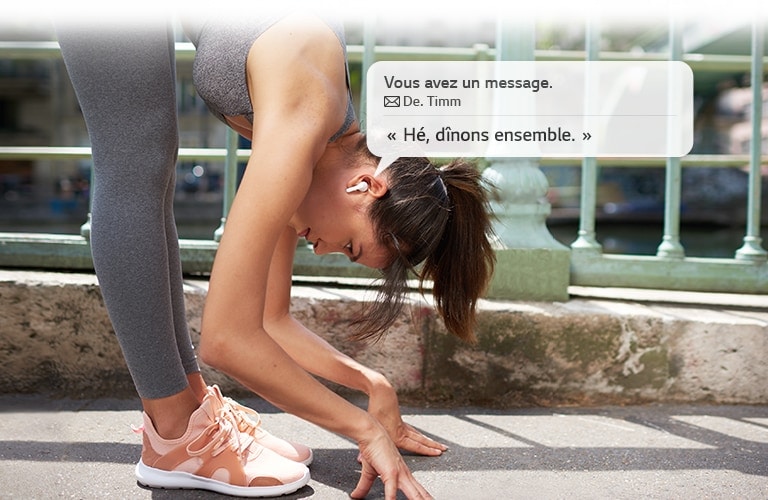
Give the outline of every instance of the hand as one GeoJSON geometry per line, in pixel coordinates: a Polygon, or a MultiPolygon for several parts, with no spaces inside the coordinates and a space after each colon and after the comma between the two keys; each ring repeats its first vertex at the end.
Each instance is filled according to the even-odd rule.
{"type": "Polygon", "coordinates": [[[403,492],[408,499],[432,499],[432,497],[420,483],[414,478],[394,444],[389,438],[386,432],[378,422],[373,422],[378,431],[373,439],[369,442],[359,442],[362,467],[361,477],[354,491],[350,494],[351,498],[365,498],[378,476],[384,484],[385,500],[394,500],[398,490],[403,492]]]}
{"type": "Polygon", "coordinates": [[[402,420],[397,395],[395,391],[386,379],[382,376],[382,381],[376,384],[369,397],[368,412],[381,423],[397,447],[408,452],[429,456],[438,456],[447,450],[446,446],[426,436],[402,420]]]}

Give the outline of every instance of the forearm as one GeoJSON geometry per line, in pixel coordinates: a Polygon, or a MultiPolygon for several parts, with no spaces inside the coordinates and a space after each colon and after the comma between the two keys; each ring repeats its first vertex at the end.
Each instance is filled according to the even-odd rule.
{"type": "Polygon", "coordinates": [[[374,420],[367,412],[350,403],[327,388],[294,361],[266,332],[228,333],[224,341],[216,342],[214,338],[224,338],[219,334],[213,334],[214,341],[206,343],[206,338],[211,340],[211,331],[204,331],[200,351],[204,362],[232,377],[279,408],[331,431],[346,436],[359,442],[376,432],[374,420]]]}
{"type": "Polygon", "coordinates": [[[389,387],[389,383],[383,375],[365,366],[339,351],[324,339],[319,336],[290,315],[286,314],[278,320],[272,322],[267,325],[268,332],[283,349],[303,368],[317,376],[351,389],[357,390],[369,395],[378,387],[384,385],[389,387]]]}

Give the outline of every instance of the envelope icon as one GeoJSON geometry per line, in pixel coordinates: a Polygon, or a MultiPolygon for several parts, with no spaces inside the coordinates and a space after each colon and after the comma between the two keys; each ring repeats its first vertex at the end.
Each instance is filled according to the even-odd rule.
{"type": "Polygon", "coordinates": [[[384,96],[384,107],[400,107],[400,96],[384,96]]]}

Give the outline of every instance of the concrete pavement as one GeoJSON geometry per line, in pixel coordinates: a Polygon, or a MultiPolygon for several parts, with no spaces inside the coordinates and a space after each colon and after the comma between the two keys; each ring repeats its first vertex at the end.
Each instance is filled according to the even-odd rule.
{"type": "MultiPolygon", "coordinates": [[[[424,486],[438,499],[482,500],[487,499],[706,499],[711,498],[768,499],[768,406],[649,405],[645,406],[581,408],[564,407],[493,410],[485,408],[457,408],[443,409],[403,408],[404,420],[451,447],[441,458],[406,456],[406,461],[424,486]]],[[[134,399],[56,399],[40,395],[0,395],[0,498],[37,499],[62,498],[91,499],[102,498],[203,499],[224,498],[216,494],[199,491],[150,490],[137,485],[132,471],[140,452],[140,438],[130,428],[140,423],[139,403],[134,399]]],[[[307,443],[316,451],[311,483],[286,499],[344,499],[355,486],[359,473],[355,446],[347,440],[273,408],[257,398],[240,400],[261,412],[266,428],[278,435],[307,443]]],[[[378,483],[369,498],[383,498],[383,490],[378,483]]]]}

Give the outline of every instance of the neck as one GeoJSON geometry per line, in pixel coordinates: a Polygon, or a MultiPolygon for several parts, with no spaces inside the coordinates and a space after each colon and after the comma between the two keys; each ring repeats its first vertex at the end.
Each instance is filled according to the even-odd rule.
{"type": "Polygon", "coordinates": [[[358,153],[358,144],[364,134],[358,132],[351,132],[328,144],[323,154],[319,159],[315,168],[315,170],[340,167],[347,168],[360,164],[360,160],[366,156],[358,153]]]}

